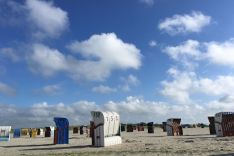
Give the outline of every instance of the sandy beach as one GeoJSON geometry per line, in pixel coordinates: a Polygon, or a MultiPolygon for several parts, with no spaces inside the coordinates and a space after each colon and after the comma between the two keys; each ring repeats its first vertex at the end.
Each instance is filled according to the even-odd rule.
{"type": "Polygon", "coordinates": [[[53,145],[53,138],[45,138],[41,137],[33,138],[26,137],[20,138],[13,138],[8,142],[0,142],[0,156],[25,155],[82,155],[80,156],[97,155],[103,156],[112,155],[116,155],[120,156],[131,155],[139,156],[144,155],[223,155],[225,156],[230,155],[234,155],[234,137],[217,137],[213,135],[209,135],[209,128],[190,128],[184,129],[184,136],[166,136],[166,133],[159,128],[155,128],[155,134],[148,134],[146,130],[143,132],[134,131],[133,133],[129,133],[123,132],[122,135],[123,142],[121,145],[117,145],[108,147],[101,147],[97,148],[91,146],[91,139],[85,136],[86,135],[73,134],[70,131],[69,141],[69,145],[53,145]]]}

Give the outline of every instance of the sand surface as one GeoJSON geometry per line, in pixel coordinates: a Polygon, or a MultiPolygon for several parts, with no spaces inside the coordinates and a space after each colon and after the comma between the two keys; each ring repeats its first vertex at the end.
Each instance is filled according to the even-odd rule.
{"type": "Polygon", "coordinates": [[[123,144],[107,147],[100,147],[98,148],[90,146],[92,140],[84,135],[74,134],[70,133],[69,145],[53,145],[53,138],[45,138],[41,137],[33,138],[26,137],[20,138],[13,138],[8,142],[0,142],[0,156],[29,155],[62,155],[79,155],[84,156],[93,155],[104,156],[113,155],[124,156],[131,155],[138,156],[147,155],[151,156],[158,155],[224,155],[222,156],[234,155],[234,137],[217,137],[213,135],[209,135],[209,128],[189,128],[183,129],[184,133],[184,136],[166,136],[166,133],[161,130],[163,129],[155,128],[155,134],[148,134],[146,130],[143,132],[134,131],[133,133],[129,133],[123,132],[122,134],[123,144]]]}

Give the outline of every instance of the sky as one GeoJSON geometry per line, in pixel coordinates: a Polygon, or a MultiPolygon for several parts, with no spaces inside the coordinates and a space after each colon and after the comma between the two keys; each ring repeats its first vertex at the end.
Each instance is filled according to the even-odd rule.
{"type": "Polygon", "coordinates": [[[160,123],[169,118],[178,117],[182,118],[182,123],[208,123],[207,117],[221,111],[233,111],[234,103],[234,13],[233,9],[234,1],[203,0],[117,0],[78,0],[63,1],[55,0],[0,0],[0,125],[10,125],[14,127],[36,127],[53,125],[53,116],[67,117],[72,125],[87,124],[91,119],[90,111],[114,111],[120,113],[121,121],[125,123],[134,122],[152,122],[160,123]]]}

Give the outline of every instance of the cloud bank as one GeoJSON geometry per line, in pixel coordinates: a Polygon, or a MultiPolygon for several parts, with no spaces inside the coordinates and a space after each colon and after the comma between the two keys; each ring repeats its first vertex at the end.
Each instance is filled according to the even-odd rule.
{"type": "Polygon", "coordinates": [[[233,98],[229,97],[225,97],[219,101],[213,101],[214,105],[210,103],[203,105],[194,104],[186,105],[179,105],[175,104],[173,105],[166,103],[158,101],[148,101],[141,97],[137,97],[129,96],[125,100],[121,101],[109,101],[102,105],[96,104],[95,102],[85,101],[78,101],[71,104],[57,103],[59,104],[49,104],[46,102],[38,103],[26,108],[20,108],[13,105],[6,105],[0,104],[1,111],[3,110],[0,116],[0,121],[2,124],[11,125],[14,127],[36,127],[53,125],[53,117],[58,116],[62,116],[68,118],[71,125],[88,124],[91,119],[90,111],[96,110],[109,111],[115,111],[119,113],[121,118],[121,122],[125,123],[136,122],[149,122],[153,121],[159,123],[171,117],[182,117],[182,123],[201,122],[208,122],[207,115],[214,115],[215,112],[228,109],[232,106],[233,108],[233,98]],[[226,107],[228,103],[229,107],[226,107]]]}

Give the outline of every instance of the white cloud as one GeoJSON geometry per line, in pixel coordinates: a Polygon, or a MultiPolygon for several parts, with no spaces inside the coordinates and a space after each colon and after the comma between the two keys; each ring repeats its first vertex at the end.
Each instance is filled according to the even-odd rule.
{"type": "Polygon", "coordinates": [[[153,40],[150,40],[152,41],[148,41],[150,42],[148,43],[150,47],[156,47],[157,46],[157,42],[153,40]]]}
{"type": "Polygon", "coordinates": [[[78,59],[70,55],[66,55],[59,51],[55,49],[50,48],[42,44],[34,44],[32,47],[32,52],[27,56],[27,60],[30,68],[33,72],[42,74],[44,76],[52,76],[59,72],[63,72],[70,77],[77,81],[83,80],[94,81],[103,81],[110,76],[111,72],[117,70],[138,69],[141,65],[141,55],[140,50],[136,48],[133,44],[125,43],[120,39],[113,33],[108,34],[94,35],[87,40],[80,42],[76,41],[68,46],[74,53],[78,53],[83,56],[83,59],[78,59]]]}
{"type": "Polygon", "coordinates": [[[154,5],[154,1],[156,0],[139,0],[139,2],[145,4],[149,6],[153,6],[154,5]]]}
{"type": "Polygon", "coordinates": [[[169,75],[171,76],[172,80],[165,80],[161,82],[162,87],[164,88],[160,91],[162,95],[178,103],[183,104],[189,104],[194,102],[194,100],[190,97],[193,95],[199,94],[205,96],[213,96],[213,97],[229,95],[233,93],[234,91],[234,76],[222,75],[218,76],[214,78],[213,79],[209,78],[198,77],[195,72],[182,71],[178,71],[180,70],[174,68],[170,68],[168,71],[169,75]]]}
{"type": "Polygon", "coordinates": [[[49,85],[45,86],[40,89],[36,90],[35,91],[34,93],[41,95],[39,94],[46,95],[57,95],[61,93],[61,88],[59,84],[55,84],[53,85],[49,85]]]}
{"type": "Polygon", "coordinates": [[[190,93],[193,83],[194,72],[189,73],[185,72],[181,72],[174,68],[172,68],[168,70],[168,73],[172,76],[172,80],[171,81],[167,81],[165,80],[161,82],[161,84],[163,87],[164,88],[160,91],[162,95],[180,104],[191,104],[190,93]]]}
{"type": "Polygon", "coordinates": [[[196,63],[193,61],[199,61],[206,60],[213,64],[218,65],[232,67],[234,67],[234,39],[230,39],[223,42],[217,42],[213,41],[209,42],[199,42],[195,40],[188,40],[176,46],[168,46],[163,49],[163,51],[167,54],[173,59],[180,62],[185,64],[188,63],[196,63]]]}
{"type": "Polygon", "coordinates": [[[164,19],[163,21],[159,23],[158,27],[160,30],[164,30],[166,32],[171,35],[181,34],[192,32],[201,32],[202,28],[210,24],[211,20],[211,17],[204,14],[198,11],[194,11],[190,14],[179,15],[177,14],[172,16],[172,17],[164,19]]]}
{"type": "Polygon", "coordinates": [[[228,112],[232,111],[233,113],[234,103],[234,96],[232,95],[227,95],[223,97],[218,100],[215,100],[208,103],[207,106],[210,111],[215,112],[215,111],[218,112],[223,111],[228,112]]]}
{"type": "Polygon", "coordinates": [[[40,0],[27,0],[25,6],[29,12],[28,16],[29,16],[30,21],[37,27],[38,31],[36,32],[37,36],[42,36],[57,37],[67,28],[69,23],[68,19],[67,12],[58,7],[54,6],[53,2],[48,2],[40,0]]]}
{"type": "Polygon", "coordinates": [[[121,77],[122,82],[123,80],[123,85],[120,85],[120,87],[123,91],[127,91],[126,92],[131,90],[131,86],[132,87],[139,85],[140,82],[137,77],[131,74],[126,77],[121,77]]]}
{"type": "Polygon", "coordinates": [[[40,73],[41,74],[45,76],[51,76],[58,72],[62,71],[67,69],[67,62],[66,58],[62,53],[55,49],[52,49],[42,44],[34,44],[32,48],[33,52],[29,54],[27,59],[30,66],[30,69],[34,72],[40,73]]]}
{"type": "Polygon", "coordinates": [[[215,64],[229,66],[234,67],[234,39],[231,39],[224,42],[211,42],[205,43],[207,50],[205,55],[209,61],[215,64]]]}
{"type": "Polygon", "coordinates": [[[201,57],[201,53],[199,47],[200,49],[200,43],[198,41],[194,40],[188,40],[186,41],[181,44],[177,46],[167,46],[163,51],[169,55],[172,59],[176,60],[180,60],[186,57],[189,57],[195,59],[199,59],[201,57]]]}
{"type": "Polygon", "coordinates": [[[12,96],[16,95],[16,90],[8,85],[4,83],[0,82],[0,93],[10,96],[12,96]]]}
{"type": "Polygon", "coordinates": [[[83,56],[84,60],[77,62],[73,61],[74,65],[78,64],[82,67],[76,70],[72,76],[79,79],[81,75],[90,80],[103,80],[107,78],[111,73],[114,69],[115,70],[138,69],[141,65],[141,55],[140,50],[136,48],[133,44],[123,42],[122,40],[117,37],[115,33],[108,33],[106,34],[105,33],[98,35],[93,35],[87,40],[81,42],[77,41],[71,43],[68,47],[70,50],[83,56]]]}
{"type": "Polygon", "coordinates": [[[117,90],[116,88],[112,88],[108,86],[100,85],[95,87],[94,88],[93,86],[92,91],[95,92],[103,94],[106,94],[114,92],[118,91],[117,90]]]}
{"type": "Polygon", "coordinates": [[[208,95],[223,95],[223,96],[227,94],[232,94],[234,91],[234,76],[230,76],[227,75],[223,76],[218,76],[214,79],[204,78],[200,78],[199,81],[195,82],[195,88],[201,92],[202,92],[208,95]]]}

